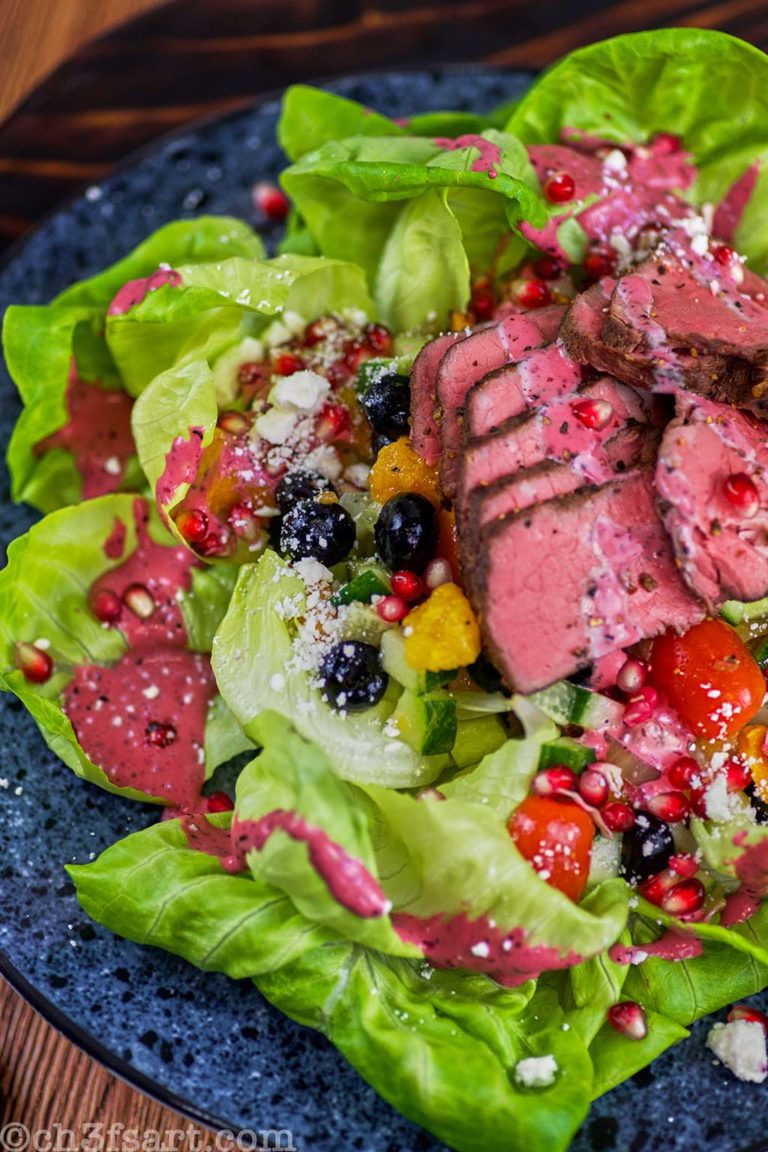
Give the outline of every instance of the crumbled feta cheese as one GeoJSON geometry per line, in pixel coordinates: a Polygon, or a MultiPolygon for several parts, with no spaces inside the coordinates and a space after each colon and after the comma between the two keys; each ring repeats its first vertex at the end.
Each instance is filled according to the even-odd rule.
{"type": "Polygon", "coordinates": [[[271,676],[269,683],[270,689],[275,692],[281,692],[285,686],[285,679],[283,675],[279,673],[276,673],[271,676]]]}
{"type": "Polygon", "coordinates": [[[290,342],[294,334],[288,326],[280,320],[277,320],[272,322],[263,334],[263,339],[265,343],[270,349],[290,342]]]}
{"type": "Polygon", "coordinates": [[[514,1072],[516,1080],[526,1088],[542,1088],[551,1086],[555,1081],[558,1068],[555,1058],[551,1055],[547,1055],[540,1057],[531,1057],[523,1059],[516,1064],[514,1072]]]}
{"type": "Polygon", "coordinates": [[[110,475],[117,476],[121,474],[122,466],[119,458],[113,455],[105,459],[103,466],[103,470],[110,475]]]}
{"type": "Polygon", "coordinates": [[[290,438],[296,424],[296,414],[294,410],[280,409],[275,407],[258,417],[254,424],[254,429],[258,435],[272,444],[277,445],[285,444],[290,438]]]}
{"type": "Polygon", "coordinates": [[[367,489],[371,469],[369,465],[359,462],[348,466],[343,473],[344,479],[358,489],[363,490],[367,489]]]}
{"type": "Polygon", "coordinates": [[[278,377],[270,395],[272,402],[280,407],[291,407],[307,411],[315,411],[330,391],[330,382],[325,378],[312,370],[300,370],[287,377],[278,377]]]}
{"type": "Polygon", "coordinates": [[[487,941],[481,941],[471,946],[470,951],[473,956],[483,959],[487,959],[490,955],[490,947],[487,941]]]}
{"type": "Polygon", "coordinates": [[[142,690],[142,695],[149,700],[154,700],[160,695],[160,688],[156,685],[150,685],[142,690]]]}
{"type": "Polygon", "coordinates": [[[316,472],[330,480],[337,480],[342,475],[343,465],[336,449],[331,445],[322,445],[307,454],[304,463],[307,470],[316,472]]]}
{"type": "Polygon", "coordinates": [[[302,580],[304,584],[310,587],[319,583],[326,582],[331,582],[333,578],[331,571],[319,561],[313,558],[306,558],[296,561],[293,567],[302,580]]]}
{"type": "Polygon", "coordinates": [[[699,255],[703,256],[708,252],[709,246],[709,240],[706,234],[702,233],[697,233],[691,240],[690,246],[693,251],[699,255]]]}
{"type": "Polygon", "coordinates": [[[719,1023],[714,1025],[708,1035],[706,1043],[718,1059],[739,1079],[755,1083],[763,1083],[768,1076],[768,1057],[765,1032],[759,1021],[735,1020],[726,1024],[719,1023]]]}
{"type": "Polygon", "coordinates": [[[289,310],[283,313],[282,318],[283,324],[291,331],[292,335],[297,336],[303,335],[308,323],[303,316],[296,312],[289,310]]]}
{"type": "Polygon", "coordinates": [[[705,810],[708,819],[721,822],[728,821],[731,817],[727,787],[727,780],[725,775],[718,775],[705,791],[704,796],[705,810]]]}
{"type": "Polygon", "coordinates": [[[625,170],[627,166],[627,159],[623,152],[619,149],[613,149],[608,152],[603,161],[603,166],[611,171],[616,172],[625,170]]]}

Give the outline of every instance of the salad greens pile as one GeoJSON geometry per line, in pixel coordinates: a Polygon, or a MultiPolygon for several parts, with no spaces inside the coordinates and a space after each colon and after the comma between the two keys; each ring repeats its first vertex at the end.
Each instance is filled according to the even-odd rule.
{"type": "MultiPolygon", "coordinates": [[[[637,897],[612,864],[594,860],[585,897],[577,904],[540,877],[518,850],[506,827],[539,768],[566,752],[568,723],[611,730],[616,704],[566,683],[527,699],[490,692],[464,692],[448,742],[439,732],[398,739],[398,718],[451,700],[445,677],[430,685],[403,677],[391,652],[389,688],[373,709],[347,714],[330,706],[296,652],[314,595],[295,568],[269,547],[240,565],[216,560],[195,567],[180,600],[189,650],[210,655],[218,690],[206,724],[204,776],[240,752],[255,753],[237,779],[234,812],[161,820],[113,845],[91,864],[67,867],[85,911],[119,935],[173,952],[204,969],[253,980],[264,996],[293,1019],[322,1031],[383,1098],[459,1152],[564,1152],[595,1100],[679,1041],[697,1018],[768,986],[768,903],[736,927],[680,922],[637,897]],[[229,830],[277,812],[291,812],[324,835],[338,857],[382,895],[382,912],[362,917],[326,881],[307,842],[281,826],[236,864],[209,845],[229,842],[229,830]],[[650,955],[640,964],[618,963],[611,946],[646,946],[668,928],[701,941],[701,954],[674,962],[650,955]],[[465,943],[460,967],[440,966],[439,949],[402,927],[418,922],[459,925],[465,943]],[[647,1012],[648,1036],[631,1040],[606,1023],[607,1010],[621,1000],[637,1000],[647,1012]],[[552,1056],[557,1071],[537,1081],[520,1074],[521,1061],[552,1056]]],[[[290,162],[280,180],[293,205],[280,255],[268,258],[257,235],[235,219],[206,218],[165,226],[112,268],[70,287],[47,307],[12,306],[4,319],[4,354],[25,405],[7,452],[15,496],[49,514],[11,547],[0,580],[0,684],[23,700],[51,748],[79,777],[140,801],[161,798],[117,785],[83,751],[61,700],[78,664],[112,665],[127,649],[119,628],[106,628],[89,612],[88,589],[119,562],[104,547],[117,519],[126,526],[122,564],[138,545],[132,519],[137,498],[152,507],[148,532],[157,544],[185,545],[174,516],[193,484],[195,469],[168,471],[169,454],[186,445],[196,463],[214,439],[220,415],[239,405],[233,381],[258,343],[290,338],[292,325],[337,312],[382,321],[396,333],[390,364],[406,372],[422,344],[468,304],[473,282],[508,275],[530,250],[518,225],[544,226],[553,209],[543,196],[524,146],[558,141],[564,130],[635,143],[671,129],[681,134],[699,169],[694,202],[712,201],[768,152],[768,57],[723,33],[672,29],[617,38],[574,53],[542,75],[518,104],[484,116],[462,112],[424,113],[402,124],[331,93],[297,85],[286,92],[278,136],[290,162]],[[65,425],[67,382],[73,365],[80,379],[129,398],[136,449],[113,492],[85,502],[75,454],[63,443],[41,454],[38,445],[65,425]],[[52,677],[32,683],[14,663],[17,642],[44,636],[56,658],[52,677]],[[109,308],[125,282],[153,275],[160,266],[179,273],[124,311],[109,308]],[[489,182],[478,137],[492,146],[497,176],[489,182]]],[[[725,890],[736,888],[733,862],[725,848],[740,830],[754,844],[768,832],[737,817],[715,836],[707,820],[694,820],[692,833],[725,890]]],[[[341,499],[356,521],[359,557],[332,568],[333,595],[367,570],[376,573],[371,534],[377,506],[352,492],[341,499]]],[[[755,270],[768,267],[763,169],[736,238],[755,270]]],[[[343,607],[348,634],[380,645],[384,627],[368,604],[351,602],[343,607]]],[[[578,225],[564,239],[579,248],[578,225]]]]}

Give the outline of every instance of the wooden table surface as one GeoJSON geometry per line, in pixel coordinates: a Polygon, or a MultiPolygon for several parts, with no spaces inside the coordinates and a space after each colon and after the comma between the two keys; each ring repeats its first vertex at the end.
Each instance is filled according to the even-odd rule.
{"type": "MultiPolygon", "coordinates": [[[[83,38],[140,11],[145,14],[81,49],[43,82],[0,127],[0,246],[10,243],[81,183],[100,179],[115,162],[148,141],[199,116],[230,107],[292,81],[367,69],[434,62],[480,60],[496,64],[541,67],[573,47],[619,32],[672,24],[722,28],[768,49],[768,11],[763,0],[722,0],[716,4],[684,0],[387,0],[179,0],[155,8],[157,0],[0,0],[0,116],[13,106],[34,81],[83,38]]],[[[67,1042],[0,981],[0,1132],[9,1121],[44,1130],[56,1122],[77,1132],[88,1123],[122,1123],[141,1132],[180,1133],[173,1138],[176,1152],[183,1152],[199,1130],[114,1078],[67,1042]]]]}

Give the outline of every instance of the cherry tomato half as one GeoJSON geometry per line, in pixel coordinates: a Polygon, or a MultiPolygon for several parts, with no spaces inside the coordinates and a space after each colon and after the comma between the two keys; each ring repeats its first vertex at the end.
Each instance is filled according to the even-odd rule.
{"type": "Polygon", "coordinates": [[[758,665],[734,629],[722,620],[708,618],[681,636],[669,632],[653,641],[649,681],[665,695],[682,720],[696,736],[707,741],[730,740],[759,711],[765,692],[765,680],[758,665]]]}
{"type": "Polygon", "coordinates": [[[572,801],[530,796],[523,800],[509,821],[508,829],[519,851],[532,865],[541,878],[574,901],[579,901],[584,891],[589,873],[591,849],[594,836],[594,826],[588,814],[572,801]]]}

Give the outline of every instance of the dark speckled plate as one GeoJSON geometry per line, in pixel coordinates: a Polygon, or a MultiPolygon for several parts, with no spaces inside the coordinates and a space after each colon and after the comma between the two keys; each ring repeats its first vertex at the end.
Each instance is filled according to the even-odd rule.
{"type": "MultiPolygon", "coordinates": [[[[32,721],[14,700],[0,700],[0,971],[55,1025],[112,1070],[166,1104],[214,1128],[292,1131],[296,1148],[306,1152],[435,1152],[443,1147],[384,1104],[322,1037],[287,1020],[266,1004],[250,984],[203,973],[169,955],[136,946],[92,925],[80,910],[62,866],[71,861],[84,862],[121,837],[157,818],[152,809],[120,800],[78,780],[48,752],[32,721]]],[[[251,185],[260,178],[274,178],[283,161],[275,140],[278,100],[268,100],[159,143],[98,187],[92,187],[48,220],[16,251],[0,274],[0,310],[12,302],[43,303],[72,281],[117,259],[157,226],[176,217],[221,211],[252,219],[251,185]]],[[[574,1152],[739,1152],[762,1148],[768,1114],[768,1090],[738,1082],[714,1064],[704,1045],[707,1022],[695,1026],[692,1038],[598,1103],[573,1145],[574,1152]]],[[[530,79],[525,75],[464,69],[376,75],[342,80],[329,87],[397,116],[444,107],[484,110],[521,92],[530,79]]],[[[9,504],[7,474],[0,481],[0,533],[4,543],[30,525],[34,514],[9,504]]],[[[11,384],[4,372],[0,381],[0,436],[6,440],[19,407],[11,384]]]]}

